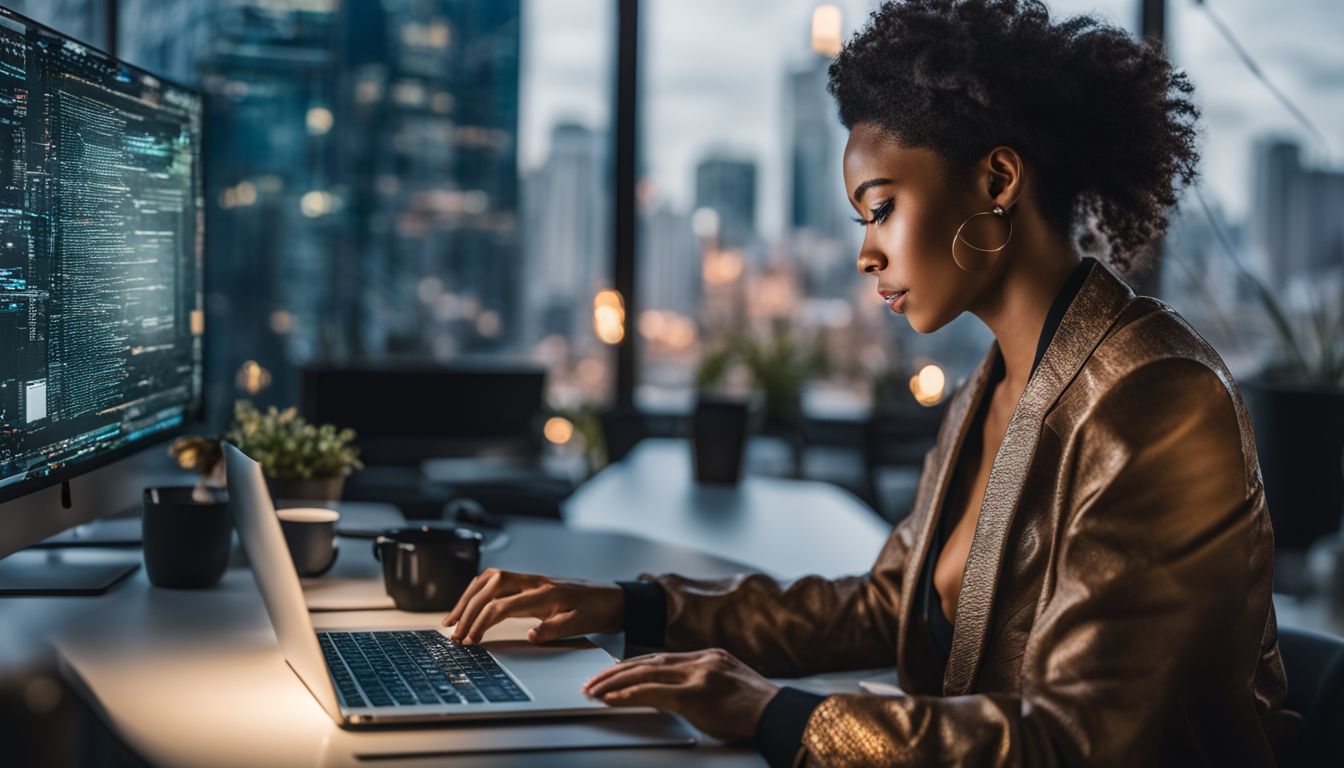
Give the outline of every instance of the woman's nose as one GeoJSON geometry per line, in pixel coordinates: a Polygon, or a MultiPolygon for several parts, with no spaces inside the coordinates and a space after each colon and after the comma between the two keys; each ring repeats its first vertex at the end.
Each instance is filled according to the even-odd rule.
{"type": "Polygon", "coordinates": [[[865,275],[876,275],[885,269],[887,265],[887,260],[881,252],[875,249],[864,247],[861,251],[858,257],[857,264],[858,270],[865,275]]]}

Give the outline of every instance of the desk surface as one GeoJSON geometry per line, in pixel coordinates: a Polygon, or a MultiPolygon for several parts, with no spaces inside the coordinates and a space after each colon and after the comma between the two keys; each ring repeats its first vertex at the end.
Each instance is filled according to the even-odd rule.
{"type": "Polygon", "coordinates": [[[748,476],[736,487],[697,485],[692,478],[690,445],[687,440],[659,439],[642,441],[625,459],[604,469],[566,500],[563,510],[567,524],[576,528],[620,531],[742,562],[782,579],[814,574],[832,578],[869,570],[892,527],[849,492],[824,482],[748,476]]]}
{"type": "MultiPolygon", "coordinates": [[[[433,755],[456,737],[450,728],[371,734],[342,731],[333,724],[282,659],[250,571],[233,567],[215,589],[200,591],[163,590],[149,586],[143,570],[112,592],[100,598],[23,598],[5,601],[7,630],[52,640],[64,672],[131,748],[154,764],[181,766],[290,765],[334,766],[357,765],[356,752],[417,751],[432,757],[396,759],[395,764],[508,765],[685,765],[760,766],[763,761],[750,749],[722,744],[702,735],[695,749],[659,747],[571,750],[559,752],[433,755]]],[[[486,555],[486,565],[593,579],[626,578],[643,567],[712,576],[741,572],[744,565],[673,545],[655,543],[619,532],[583,531],[544,521],[512,524],[510,546],[486,555]]],[[[318,627],[398,627],[434,625],[439,616],[381,610],[313,613],[318,627]]],[[[342,554],[332,574],[348,580],[380,578],[365,539],[342,539],[342,554]]],[[[858,679],[895,680],[889,671],[811,677],[801,684],[819,692],[858,691],[858,679]]],[[[519,745],[555,738],[563,725],[535,722],[494,725],[519,745]]],[[[521,637],[534,621],[516,620],[495,627],[485,640],[521,637]]],[[[71,553],[75,559],[125,557],[127,553],[92,549],[71,553]]],[[[620,653],[621,636],[594,636],[607,650],[620,653]]],[[[649,726],[629,721],[635,731],[649,726]]]]}

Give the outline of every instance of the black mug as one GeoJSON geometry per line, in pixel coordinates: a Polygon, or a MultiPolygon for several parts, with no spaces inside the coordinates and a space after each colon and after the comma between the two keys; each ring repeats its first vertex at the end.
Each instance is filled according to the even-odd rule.
{"type": "Polygon", "coordinates": [[[374,555],[382,564],[386,590],[399,610],[421,612],[446,611],[451,609],[480,570],[482,534],[463,528],[436,528],[422,526],[417,528],[391,529],[376,538],[373,547],[374,555]]]}
{"type": "Polygon", "coordinates": [[[145,488],[142,503],[142,527],[143,553],[147,574],[151,583],[159,587],[186,589],[211,587],[218,582],[227,569],[232,541],[232,520],[226,495],[221,491],[211,491],[212,501],[195,501],[192,487],[145,488]]]}

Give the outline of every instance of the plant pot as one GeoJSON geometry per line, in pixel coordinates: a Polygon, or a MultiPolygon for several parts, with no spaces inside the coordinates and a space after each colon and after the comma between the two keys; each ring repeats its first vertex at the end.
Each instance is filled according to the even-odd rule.
{"type": "Polygon", "coordinates": [[[752,412],[752,401],[748,399],[703,395],[698,398],[693,417],[692,430],[692,443],[694,474],[697,482],[707,484],[734,485],[740,481],[746,443],[752,412]]]}
{"type": "Polygon", "coordinates": [[[1244,382],[1241,388],[1251,412],[1270,515],[1273,522],[1276,550],[1305,550],[1318,538],[1339,530],[1344,509],[1344,390],[1290,384],[1257,379],[1244,382]]]}
{"type": "Polygon", "coordinates": [[[232,539],[232,521],[227,496],[217,492],[215,501],[199,502],[192,499],[192,487],[145,488],[142,504],[142,523],[143,553],[147,574],[151,583],[159,588],[196,589],[211,587],[219,581],[227,569],[232,539]]]}
{"type": "Polygon", "coordinates": [[[326,478],[265,478],[273,501],[278,502],[283,500],[332,503],[341,500],[345,481],[345,475],[326,478]]]}

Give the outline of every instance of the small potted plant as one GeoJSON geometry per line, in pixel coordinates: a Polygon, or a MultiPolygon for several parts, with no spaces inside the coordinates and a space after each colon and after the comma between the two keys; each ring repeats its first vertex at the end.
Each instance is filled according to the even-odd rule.
{"type": "Polygon", "coordinates": [[[782,437],[790,444],[796,470],[801,464],[802,391],[808,379],[825,372],[828,366],[825,348],[819,344],[811,347],[800,344],[787,326],[777,323],[766,336],[734,333],[703,359],[697,376],[698,396],[693,428],[697,478],[702,482],[735,483],[738,479],[747,436],[755,421],[760,421],[762,431],[782,437]],[[757,400],[762,402],[762,408],[754,407],[757,400]]]}
{"type": "Polygon", "coordinates": [[[360,450],[354,444],[355,432],[328,424],[315,426],[303,419],[293,407],[281,410],[273,406],[262,412],[244,400],[235,405],[233,425],[226,434],[226,438],[248,456],[261,463],[273,498],[325,502],[340,500],[346,476],[363,467],[358,455],[360,450]]]}

